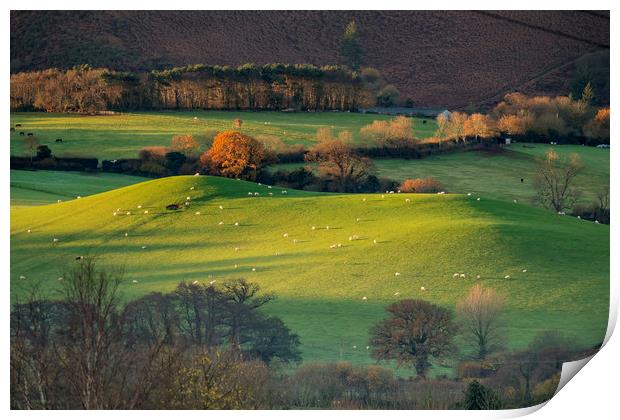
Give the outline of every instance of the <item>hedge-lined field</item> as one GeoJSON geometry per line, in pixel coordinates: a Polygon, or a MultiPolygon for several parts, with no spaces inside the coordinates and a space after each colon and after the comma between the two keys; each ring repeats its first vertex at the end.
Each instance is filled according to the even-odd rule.
{"type": "MultiPolygon", "coordinates": [[[[243,122],[241,131],[253,136],[276,136],[287,144],[302,144],[308,147],[315,142],[316,130],[320,127],[332,127],[335,132],[346,130],[351,132],[356,142],[360,143],[359,132],[360,128],[377,120],[382,120],[392,118],[384,115],[338,112],[309,113],[209,111],[171,112],[151,112],[98,116],[89,116],[62,114],[30,113],[11,113],[11,127],[20,124],[11,135],[11,155],[26,155],[20,132],[28,133],[32,132],[42,144],[47,144],[57,156],[92,156],[102,159],[136,158],[141,148],[154,145],[169,146],[173,135],[189,133],[204,141],[207,134],[233,128],[233,119],[240,118],[243,122]],[[54,141],[59,138],[63,139],[62,144],[54,141]]],[[[430,119],[424,125],[422,119],[414,119],[414,134],[421,138],[432,136],[437,128],[434,120],[430,119]]]]}

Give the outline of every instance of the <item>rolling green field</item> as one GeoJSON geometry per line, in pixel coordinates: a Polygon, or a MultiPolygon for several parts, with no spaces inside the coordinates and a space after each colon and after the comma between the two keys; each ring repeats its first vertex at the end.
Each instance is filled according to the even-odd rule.
{"type": "Polygon", "coordinates": [[[74,199],[78,196],[87,196],[145,181],[147,178],[119,174],[105,173],[92,174],[88,173],[52,171],[32,171],[10,170],[10,187],[11,207],[39,205],[55,203],[59,200],[65,200],[74,199]]]}
{"type": "MultiPolygon", "coordinates": [[[[572,153],[577,153],[580,157],[584,168],[582,173],[576,178],[575,185],[582,193],[579,202],[588,203],[595,199],[598,192],[610,183],[610,149],[568,145],[552,146],[544,144],[513,144],[503,154],[493,154],[478,151],[460,152],[438,155],[416,160],[394,159],[374,159],[375,171],[378,176],[400,181],[410,178],[424,178],[431,177],[440,181],[449,193],[476,193],[497,199],[531,204],[535,193],[534,180],[537,169],[536,157],[540,157],[552,147],[560,156],[568,157],[572,153]]],[[[281,169],[291,170],[304,164],[281,164],[272,166],[271,170],[281,169]]]]}
{"type": "MultiPolygon", "coordinates": [[[[102,159],[135,158],[141,148],[156,145],[169,146],[173,135],[191,133],[202,139],[208,133],[233,128],[233,120],[240,117],[243,121],[242,131],[254,136],[267,135],[276,136],[286,143],[309,145],[315,142],[315,135],[318,127],[325,126],[332,127],[335,132],[348,129],[353,135],[355,140],[359,142],[359,129],[375,120],[389,119],[389,116],[340,112],[308,113],[208,111],[166,112],[161,111],[105,116],[88,116],[65,114],[31,113],[11,113],[11,127],[21,124],[11,135],[11,155],[27,155],[19,131],[26,133],[32,132],[42,144],[48,144],[56,156],[92,156],[102,159]],[[62,138],[64,143],[55,143],[56,138],[62,138]]],[[[425,125],[420,118],[415,120],[414,129],[416,136],[423,138],[431,136],[437,127],[433,119],[429,119],[425,125]]]]}
{"type": "Polygon", "coordinates": [[[465,195],[336,195],[289,190],[285,196],[280,188],[221,178],[188,176],[157,179],[58,204],[11,209],[11,291],[15,296],[24,286],[39,281],[51,291],[56,289],[64,268],[74,264],[76,255],[97,254],[102,264],[125,265],[126,279],[121,291],[127,299],[155,290],[172,290],[179,281],[220,282],[228,278],[243,277],[278,295],[278,299],[265,308],[280,317],[301,337],[304,361],[348,360],[357,363],[371,363],[366,347],[369,327],[384,317],[384,306],[399,298],[422,298],[453,309],[456,300],[466,293],[480,274],[482,283],[506,295],[510,348],[524,347],[538,331],[555,329],[578,335],[584,346],[601,342],[607,326],[609,291],[609,227],[558,215],[526,205],[492,199],[490,195],[480,194],[481,200],[465,195]],[[191,196],[189,209],[177,212],[165,211],[166,204],[184,201],[191,196]],[[465,280],[452,278],[456,272],[466,274],[465,280]],[[258,191],[260,196],[247,196],[258,191]]]}

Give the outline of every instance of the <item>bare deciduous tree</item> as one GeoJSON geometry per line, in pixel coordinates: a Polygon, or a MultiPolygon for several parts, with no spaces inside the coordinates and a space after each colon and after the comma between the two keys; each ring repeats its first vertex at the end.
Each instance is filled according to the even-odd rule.
{"type": "Polygon", "coordinates": [[[536,199],[544,206],[557,212],[561,212],[571,207],[576,201],[579,195],[578,191],[574,188],[574,183],[575,179],[582,169],[580,159],[577,154],[571,154],[570,158],[566,161],[560,158],[555,151],[549,149],[546,153],[544,158],[539,160],[538,170],[536,175],[535,184],[537,191],[536,199]]]}
{"type": "Polygon", "coordinates": [[[467,296],[457,302],[456,309],[459,322],[462,328],[463,334],[466,340],[472,347],[476,349],[478,359],[484,359],[488,353],[497,349],[501,344],[501,316],[504,306],[504,298],[491,289],[485,288],[479,283],[471,288],[467,296]]]}

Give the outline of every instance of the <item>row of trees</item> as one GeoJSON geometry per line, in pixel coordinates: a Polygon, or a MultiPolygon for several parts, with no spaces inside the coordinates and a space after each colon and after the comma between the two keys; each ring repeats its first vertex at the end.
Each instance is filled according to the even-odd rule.
{"type": "Polygon", "coordinates": [[[437,118],[438,129],[436,135],[440,139],[454,139],[464,142],[470,139],[489,139],[500,135],[516,137],[521,140],[528,141],[582,142],[587,141],[608,142],[610,131],[610,108],[597,108],[591,105],[591,97],[586,86],[580,100],[569,97],[548,97],[544,96],[528,97],[519,93],[508,94],[489,114],[474,113],[470,115],[460,112],[442,113],[437,118]]]}
{"type": "Polygon", "coordinates": [[[263,65],[245,64],[238,67],[194,65],[141,74],[111,71],[106,69],[95,69],[85,65],[75,67],[66,71],[55,69],[11,74],[11,110],[43,110],[49,112],[65,112],[92,113],[110,110],[119,111],[154,109],[262,109],[281,110],[285,109],[322,110],[351,110],[370,105],[373,101],[372,95],[365,89],[361,79],[357,73],[338,66],[327,66],[272,64],[263,65]]]}

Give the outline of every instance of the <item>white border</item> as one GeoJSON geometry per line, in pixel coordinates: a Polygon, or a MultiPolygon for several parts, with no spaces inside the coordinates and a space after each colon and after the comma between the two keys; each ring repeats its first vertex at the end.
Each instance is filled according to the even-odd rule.
{"type": "MultiPolygon", "coordinates": [[[[427,411],[320,411],[272,411],[250,412],[241,411],[229,412],[167,412],[163,411],[135,412],[118,411],[114,413],[98,412],[88,413],[89,417],[103,419],[111,416],[129,418],[169,419],[172,414],[176,417],[245,418],[250,416],[254,419],[290,418],[313,419],[318,415],[329,418],[354,418],[358,420],[387,415],[394,419],[429,418],[447,419],[490,418],[510,418],[532,413],[530,418],[543,419],[557,418],[570,419],[597,418],[610,418],[618,412],[617,378],[620,371],[620,341],[611,335],[618,314],[618,265],[616,261],[617,254],[617,224],[611,224],[612,257],[611,262],[611,290],[610,323],[605,346],[588,364],[575,380],[569,381],[547,405],[524,409],[493,412],[427,411]]],[[[608,1],[550,1],[522,0],[518,2],[477,1],[459,2],[452,0],[445,0],[440,3],[424,2],[418,5],[411,2],[388,0],[377,1],[361,0],[315,0],[303,2],[288,0],[276,0],[257,2],[234,0],[214,3],[197,1],[132,1],[111,0],[90,4],[75,0],[33,1],[26,0],[9,4],[16,9],[133,9],[170,10],[235,9],[268,9],[277,10],[294,9],[313,10],[388,9],[403,10],[418,6],[428,10],[470,10],[474,9],[557,10],[612,10],[611,37],[611,57],[614,57],[619,33],[613,22],[615,15],[615,3],[608,1]]],[[[9,345],[8,334],[10,249],[9,222],[9,157],[7,141],[4,147],[4,153],[0,153],[0,165],[4,178],[0,185],[3,202],[3,221],[0,225],[2,256],[4,272],[2,294],[2,371],[1,394],[3,410],[9,410],[9,345]]],[[[3,71],[5,82],[2,86],[2,104],[5,127],[9,125],[9,75],[10,71],[9,36],[5,32],[5,41],[2,45],[3,71]]],[[[8,414],[13,418],[38,417],[71,419],[83,417],[83,412],[23,412],[15,411],[8,414]]],[[[612,206],[615,210],[620,202],[616,198],[619,182],[617,169],[618,155],[615,144],[611,149],[611,168],[612,206]]],[[[612,108],[617,109],[619,92],[617,85],[617,66],[612,64],[612,83],[611,88],[612,108]]],[[[10,31],[10,15],[8,7],[2,17],[6,32],[10,31]]],[[[612,138],[620,132],[612,123],[612,138]]]]}

